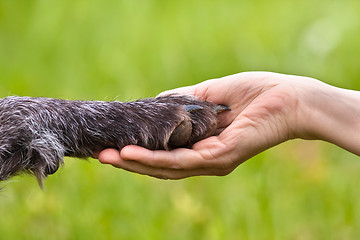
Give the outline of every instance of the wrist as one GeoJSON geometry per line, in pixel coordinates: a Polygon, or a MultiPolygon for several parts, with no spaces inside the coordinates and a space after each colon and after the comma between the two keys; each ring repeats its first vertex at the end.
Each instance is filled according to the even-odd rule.
{"type": "Polygon", "coordinates": [[[299,125],[302,130],[298,137],[305,139],[315,139],[322,140],[333,143],[360,156],[360,92],[334,87],[313,79],[316,84],[312,84],[309,88],[303,88],[300,107],[300,111],[298,113],[299,125]]]}

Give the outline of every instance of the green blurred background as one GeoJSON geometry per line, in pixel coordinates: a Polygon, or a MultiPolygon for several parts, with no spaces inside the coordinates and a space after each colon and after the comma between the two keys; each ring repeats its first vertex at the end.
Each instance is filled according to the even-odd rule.
{"type": "MultiPolygon", "coordinates": [[[[108,100],[116,99],[124,101],[153,96],[164,90],[197,83],[204,80],[250,70],[263,70],[310,76],[340,87],[360,90],[360,2],[356,0],[287,1],[283,0],[173,0],[0,0],[0,97],[11,95],[41,96],[71,99],[108,100]]],[[[27,176],[17,177],[0,185],[5,188],[0,192],[0,239],[259,239],[357,239],[360,235],[360,160],[355,156],[332,145],[321,142],[295,140],[273,148],[245,163],[227,177],[197,177],[176,181],[158,180],[102,165],[95,160],[65,159],[66,165],[47,180],[43,192],[37,185],[35,179],[27,176]]]]}

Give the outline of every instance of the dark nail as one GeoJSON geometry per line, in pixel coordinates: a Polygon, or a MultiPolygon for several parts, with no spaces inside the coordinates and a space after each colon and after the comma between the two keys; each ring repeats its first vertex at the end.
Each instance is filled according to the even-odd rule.
{"type": "Polygon", "coordinates": [[[184,106],[186,111],[192,113],[190,112],[195,112],[199,110],[201,110],[204,108],[198,105],[186,105],[184,106]]]}
{"type": "Polygon", "coordinates": [[[224,111],[229,111],[231,110],[228,106],[219,104],[220,105],[216,105],[213,109],[214,109],[216,113],[220,113],[224,111]]]}

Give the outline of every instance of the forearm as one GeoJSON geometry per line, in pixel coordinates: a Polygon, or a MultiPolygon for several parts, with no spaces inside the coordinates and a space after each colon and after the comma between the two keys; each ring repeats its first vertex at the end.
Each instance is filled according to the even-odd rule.
{"type": "Polygon", "coordinates": [[[297,119],[302,119],[300,122],[305,134],[299,137],[307,139],[318,139],[330,142],[358,155],[360,155],[360,92],[338,88],[329,85],[318,83],[316,87],[308,90],[304,101],[302,101],[300,114],[297,119]]]}

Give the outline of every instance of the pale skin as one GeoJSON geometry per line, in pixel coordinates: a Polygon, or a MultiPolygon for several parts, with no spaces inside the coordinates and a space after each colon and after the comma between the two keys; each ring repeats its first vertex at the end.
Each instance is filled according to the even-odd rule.
{"type": "Polygon", "coordinates": [[[294,138],[322,140],[333,143],[355,154],[360,155],[360,92],[338,88],[312,78],[267,72],[245,72],[216,79],[208,80],[195,85],[176,89],[162,93],[163,94],[175,93],[192,95],[199,99],[229,106],[232,111],[219,113],[219,126],[217,134],[194,144],[191,149],[182,148],[169,151],[157,150],[153,151],[137,146],[127,146],[119,151],[114,149],[106,149],[95,155],[102,164],[109,164],[129,171],[164,179],[180,179],[193,176],[206,175],[214,175],[221,176],[229,174],[239,165],[262,151],[294,138]]]}

